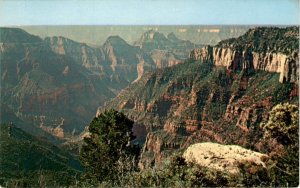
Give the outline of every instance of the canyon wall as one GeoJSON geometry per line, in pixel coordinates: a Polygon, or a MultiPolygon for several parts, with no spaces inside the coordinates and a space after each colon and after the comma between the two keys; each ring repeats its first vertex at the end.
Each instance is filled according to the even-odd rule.
{"type": "Polygon", "coordinates": [[[287,55],[283,53],[279,52],[273,52],[261,53],[253,51],[247,50],[236,51],[230,48],[224,48],[207,46],[202,48],[192,50],[189,56],[190,59],[195,60],[208,61],[213,62],[215,66],[222,66],[232,70],[240,70],[244,69],[251,70],[263,70],[263,71],[280,73],[279,83],[280,82],[282,83],[287,81],[293,83],[298,82],[299,78],[298,76],[299,72],[299,54],[297,50],[287,55]]]}
{"type": "Polygon", "coordinates": [[[264,151],[264,144],[261,140],[263,133],[260,125],[268,120],[270,110],[276,105],[285,102],[298,105],[298,64],[299,60],[298,53],[299,46],[297,44],[299,36],[297,28],[258,28],[250,30],[244,35],[236,39],[229,39],[220,43],[214,47],[209,46],[193,49],[189,55],[190,61],[174,66],[170,68],[144,74],[139,80],[120,92],[116,98],[106,103],[98,109],[97,115],[104,110],[113,108],[123,112],[138,125],[143,125],[148,132],[143,135],[145,142],[140,143],[143,147],[140,163],[141,168],[153,165],[160,165],[162,159],[186,148],[192,144],[202,142],[216,142],[222,144],[230,144],[239,145],[248,148],[254,148],[258,151],[264,151]]]}

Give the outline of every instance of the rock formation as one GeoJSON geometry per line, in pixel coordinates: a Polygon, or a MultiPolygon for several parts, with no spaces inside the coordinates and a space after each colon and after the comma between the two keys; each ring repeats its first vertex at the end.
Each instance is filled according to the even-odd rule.
{"type": "MultiPolygon", "coordinates": [[[[16,117],[23,122],[20,126],[32,126],[30,130],[37,129],[45,130],[51,134],[61,138],[70,134],[75,128],[77,134],[82,131],[86,124],[94,115],[94,111],[98,105],[102,103],[109,98],[113,97],[114,93],[110,89],[105,83],[104,79],[99,76],[92,75],[90,71],[76,61],[76,57],[73,58],[63,53],[71,53],[67,47],[59,46],[57,53],[44,41],[21,30],[12,28],[0,28],[2,42],[0,54],[1,58],[1,106],[6,106],[15,115],[3,118],[7,121],[15,123],[16,117]],[[3,35],[8,38],[2,38],[3,33],[9,33],[3,35]],[[65,119],[60,127],[61,119],[65,119]]],[[[58,39],[59,43],[64,42],[68,43],[62,39],[58,39]]],[[[77,48],[73,46],[75,54],[77,48]]],[[[28,130],[28,128],[23,129],[28,130]]]]}
{"type": "MultiPolygon", "coordinates": [[[[184,62],[191,47],[196,46],[190,42],[178,39],[174,34],[170,36],[172,40],[167,39],[162,33],[156,33],[153,39],[150,43],[161,43],[157,46],[150,50],[133,46],[129,44],[119,36],[112,36],[108,37],[104,44],[98,47],[92,47],[84,43],[80,43],[64,37],[46,37],[44,40],[38,37],[16,28],[0,28],[1,40],[0,46],[1,66],[1,94],[2,96],[1,105],[7,106],[14,115],[8,117],[16,117],[36,128],[42,129],[51,134],[59,137],[72,136],[73,129],[78,135],[88,123],[94,115],[95,109],[109,99],[113,97],[132,82],[137,81],[147,72],[156,68],[160,69],[178,64],[184,62]],[[61,118],[65,119],[63,126],[59,126],[61,118]],[[171,50],[177,46],[176,53],[171,50]],[[160,41],[163,37],[166,41],[160,41]],[[186,48],[187,43],[190,47],[186,48]]],[[[141,103],[135,103],[136,108],[142,111],[146,107],[141,103]]],[[[4,118],[9,121],[14,121],[16,118],[4,118]]]]}
{"type": "Polygon", "coordinates": [[[245,34],[235,39],[230,39],[219,42],[215,47],[207,46],[201,49],[194,49],[190,54],[189,58],[196,60],[209,60],[216,66],[223,66],[231,70],[263,70],[263,71],[280,73],[279,83],[288,82],[298,83],[299,79],[299,27],[275,28],[269,27],[271,28],[255,28],[251,29],[245,34]]]}
{"type": "MultiPolygon", "coordinates": [[[[140,166],[145,166],[153,164],[159,164],[162,158],[175,151],[186,148],[196,142],[217,142],[223,144],[234,144],[249,148],[263,149],[261,141],[262,131],[259,125],[267,120],[269,112],[275,104],[286,102],[298,104],[298,96],[296,92],[298,88],[297,78],[291,74],[287,74],[286,71],[281,72],[281,63],[285,62],[298,64],[298,59],[295,55],[296,47],[289,50],[269,51],[260,50],[254,46],[246,50],[242,47],[237,51],[234,45],[229,48],[230,44],[240,45],[240,40],[252,41],[256,39],[249,33],[239,39],[231,39],[225,46],[208,47],[192,50],[189,61],[163,70],[145,74],[139,80],[120,92],[117,97],[98,109],[98,113],[105,109],[113,108],[122,111],[138,125],[144,125],[148,133],[144,135],[145,143],[140,166]]],[[[281,28],[266,29],[262,28],[265,34],[260,37],[266,36],[270,33],[282,32],[281,28]]],[[[293,44],[298,40],[293,37],[289,43],[293,44]]],[[[275,41],[273,45],[277,47],[283,45],[275,41]]],[[[289,28],[282,33],[286,33],[294,29],[289,28]]],[[[295,68],[292,72],[298,72],[295,68]]]]}
{"type": "Polygon", "coordinates": [[[90,70],[96,70],[100,71],[106,59],[105,56],[103,49],[99,48],[94,48],[87,45],[83,43],[79,43],[70,39],[62,37],[58,37],[54,36],[56,37],[46,37],[45,41],[51,48],[55,53],[72,57],[79,64],[85,67],[90,70]]]}
{"type": "Polygon", "coordinates": [[[233,70],[241,69],[248,70],[263,70],[263,71],[280,73],[279,83],[280,82],[282,83],[287,81],[290,82],[298,82],[299,66],[299,55],[297,51],[296,51],[291,54],[287,55],[279,52],[277,53],[272,52],[264,53],[253,52],[245,51],[236,51],[229,48],[222,48],[209,46],[199,49],[193,49],[189,57],[194,60],[208,61],[208,60],[213,62],[215,66],[222,66],[228,69],[233,70]]]}
{"type": "Polygon", "coordinates": [[[210,169],[221,171],[226,173],[237,174],[240,172],[239,165],[240,164],[248,162],[253,163],[258,166],[266,168],[266,164],[264,162],[268,157],[268,155],[257,152],[252,151],[236,145],[223,145],[215,143],[206,142],[204,143],[199,143],[189,146],[186,150],[183,155],[187,162],[195,163],[205,167],[212,168],[210,169]]]}

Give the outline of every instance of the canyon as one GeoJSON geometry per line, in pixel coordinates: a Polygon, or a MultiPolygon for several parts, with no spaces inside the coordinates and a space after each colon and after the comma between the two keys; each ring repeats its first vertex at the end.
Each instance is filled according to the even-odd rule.
{"type": "Polygon", "coordinates": [[[144,75],[138,82],[132,84],[118,94],[116,98],[106,103],[98,109],[96,116],[106,109],[113,108],[123,112],[139,126],[145,127],[148,133],[142,136],[139,140],[144,140],[140,163],[140,168],[146,168],[153,165],[158,165],[174,152],[183,150],[193,143],[204,142],[216,142],[222,144],[235,144],[261,152],[265,150],[261,141],[262,131],[259,125],[267,121],[270,110],[277,104],[284,102],[298,104],[298,69],[299,59],[298,55],[299,47],[299,34],[297,35],[296,27],[288,28],[257,28],[251,29],[244,35],[236,39],[227,39],[230,41],[222,41],[214,47],[208,46],[192,50],[189,56],[189,61],[179,65],[144,75]],[[243,40],[255,41],[257,37],[263,43],[267,40],[263,37],[273,33],[281,35],[277,38],[288,36],[291,48],[289,51],[273,50],[284,45],[281,40],[277,40],[273,43],[269,41],[270,45],[263,51],[258,51],[257,43],[247,45],[243,40]],[[237,51],[234,47],[241,43],[246,46],[239,46],[237,51]]]}
{"type": "MultiPolygon", "coordinates": [[[[128,175],[134,181],[157,179],[176,181],[185,174],[185,178],[191,178],[197,183],[204,182],[226,185],[230,181],[239,185],[273,185],[270,174],[275,173],[277,178],[286,180],[288,176],[283,176],[275,168],[289,169],[298,159],[298,143],[292,143],[297,137],[299,94],[299,27],[253,27],[231,26],[187,27],[176,26],[175,30],[166,34],[155,28],[149,28],[129,42],[118,35],[112,35],[106,38],[103,43],[89,44],[61,36],[48,36],[43,39],[17,28],[0,28],[1,102],[1,146],[6,155],[2,157],[1,164],[6,166],[0,172],[0,183],[12,181],[17,182],[22,181],[24,186],[45,177],[62,183],[63,186],[74,185],[90,186],[89,178],[85,179],[79,155],[84,149],[83,144],[90,144],[87,137],[95,136],[96,143],[100,140],[97,134],[93,135],[92,124],[98,129],[104,121],[98,123],[95,117],[108,110],[115,109],[119,115],[123,113],[134,122],[132,129],[134,140],[126,142],[126,147],[133,147],[135,155],[131,163],[121,162],[118,167],[130,168],[128,175]],[[290,135],[273,134],[271,138],[265,133],[273,130],[277,122],[284,131],[288,129],[290,135]],[[204,38],[188,41],[193,32],[197,33],[204,38]],[[85,184],[78,184],[82,177],[85,184]],[[285,127],[293,123],[291,130],[285,127]],[[200,44],[196,41],[207,41],[200,44]],[[281,110],[278,114],[274,109],[281,110]]],[[[296,167],[288,177],[298,177],[296,167]]],[[[110,133],[115,134],[112,125],[107,127],[110,133]]],[[[92,162],[94,158],[95,150],[91,150],[92,162]]],[[[110,146],[112,139],[104,139],[110,146]]],[[[112,33],[116,27],[110,27],[112,33]]]]}
{"type": "Polygon", "coordinates": [[[201,46],[187,41],[178,39],[173,33],[166,37],[162,34],[152,30],[145,32],[135,46],[129,44],[119,36],[111,36],[99,47],[94,47],[60,36],[47,37],[42,39],[17,28],[0,28],[1,38],[0,45],[1,67],[1,121],[9,123],[17,123],[22,129],[48,137],[54,136],[60,139],[72,138],[80,134],[92,118],[96,109],[106,101],[116,96],[120,91],[131,83],[140,79],[145,72],[164,68],[183,63],[192,48],[201,46]],[[138,45],[146,43],[153,47],[149,49],[138,45]]]}
{"type": "Polygon", "coordinates": [[[186,149],[189,145],[198,142],[211,141],[223,144],[236,144],[260,151],[264,150],[259,139],[262,133],[258,126],[267,120],[269,111],[278,103],[285,102],[298,103],[298,43],[299,35],[295,26],[287,28],[253,28],[238,38],[224,40],[213,46],[195,44],[189,41],[180,39],[173,33],[167,35],[151,30],[144,33],[132,46],[118,36],[109,36],[101,47],[93,47],[61,36],[47,37],[43,40],[20,29],[1,28],[1,68],[2,72],[1,77],[1,119],[5,122],[17,123],[21,128],[37,135],[42,135],[52,140],[68,141],[80,145],[87,126],[98,108],[96,115],[107,109],[113,108],[122,112],[135,121],[134,131],[137,136],[138,143],[143,147],[140,162],[141,168],[161,163],[164,158],[174,151],[186,149]],[[270,41],[273,35],[282,40],[270,41]]]}

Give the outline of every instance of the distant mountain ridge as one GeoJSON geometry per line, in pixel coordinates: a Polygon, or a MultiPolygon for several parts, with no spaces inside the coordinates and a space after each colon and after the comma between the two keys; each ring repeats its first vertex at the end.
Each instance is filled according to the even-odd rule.
{"type": "MultiPolygon", "coordinates": [[[[32,36],[17,29],[4,29],[0,28],[1,33],[9,31],[10,36],[22,34],[21,41],[7,42],[0,43],[1,71],[1,108],[6,107],[11,109],[7,111],[13,112],[16,117],[34,127],[42,129],[50,133],[60,137],[66,136],[65,133],[71,135],[72,132],[80,132],[93,116],[96,107],[114,95],[110,88],[107,85],[105,78],[94,75],[87,69],[76,63],[72,57],[53,52],[46,42],[35,43],[42,40],[35,36],[31,42],[27,40],[24,43],[23,38],[28,38],[32,39],[32,36]]],[[[10,122],[15,122],[12,115],[13,120],[6,117],[0,119],[10,122]]],[[[1,34],[1,38],[6,35],[1,34]]],[[[1,116],[5,115],[1,113],[1,116]]]]}
{"type": "MultiPolygon", "coordinates": [[[[2,43],[0,44],[1,70],[1,108],[8,108],[1,116],[11,115],[2,119],[6,122],[14,122],[16,119],[24,125],[31,126],[45,131],[60,138],[71,137],[81,132],[93,116],[97,107],[116,95],[122,89],[132,82],[137,80],[146,72],[158,68],[162,68],[181,63],[187,58],[190,49],[185,47],[178,49],[174,52],[171,48],[163,47],[168,50],[152,49],[154,50],[145,50],[138,47],[129,45],[127,42],[118,36],[114,36],[108,37],[105,43],[99,47],[93,47],[62,37],[50,37],[43,40],[20,29],[12,28],[0,28],[0,35],[2,43]],[[178,58],[177,53],[186,55],[178,58]]],[[[176,44],[173,40],[172,44],[179,46],[186,42],[178,39],[176,44]]],[[[26,131],[31,129],[26,127],[26,131]]]]}
{"type": "Polygon", "coordinates": [[[192,49],[202,47],[202,45],[193,44],[189,41],[182,40],[177,38],[174,33],[168,33],[167,37],[163,34],[153,30],[149,30],[142,35],[139,40],[133,44],[138,47],[147,54],[151,57],[155,64],[156,68],[162,68],[169,67],[174,65],[179,64],[186,60],[188,55],[192,49]]]}
{"type": "Polygon", "coordinates": [[[43,38],[47,37],[58,36],[63,36],[82,43],[86,43],[98,47],[104,43],[108,37],[114,35],[118,35],[122,38],[126,40],[131,45],[139,39],[142,34],[150,30],[154,30],[165,35],[172,32],[179,38],[185,40],[189,40],[193,43],[198,44],[212,45],[216,45],[219,41],[230,38],[237,37],[243,34],[250,28],[254,27],[256,26],[230,25],[195,25],[185,26],[181,25],[167,26],[154,26],[156,25],[148,26],[147,25],[141,26],[136,26],[131,26],[64,26],[21,26],[21,28],[32,34],[37,35],[43,38]]]}
{"type": "Polygon", "coordinates": [[[135,46],[139,46],[141,49],[150,50],[158,49],[161,50],[174,50],[179,49],[185,47],[185,49],[190,49],[195,48],[200,45],[198,45],[194,44],[189,41],[181,40],[177,38],[173,32],[168,34],[166,38],[164,34],[155,31],[153,30],[149,30],[143,34],[139,40],[134,43],[135,46]]]}
{"type": "Polygon", "coordinates": [[[42,39],[34,35],[32,35],[28,33],[21,29],[17,28],[14,29],[3,27],[0,32],[0,42],[3,43],[41,43],[42,41],[42,39]]]}

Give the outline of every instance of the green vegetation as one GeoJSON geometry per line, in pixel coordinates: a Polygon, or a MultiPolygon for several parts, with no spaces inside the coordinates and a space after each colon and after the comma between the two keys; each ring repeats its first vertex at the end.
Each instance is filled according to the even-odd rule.
{"type": "Polygon", "coordinates": [[[251,29],[243,35],[237,38],[233,38],[222,41],[218,43],[218,47],[228,48],[228,47],[239,51],[242,50],[246,50],[265,53],[267,52],[281,52],[287,54],[293,52],[294,50],[299,51],[299,27],[273,28],[275,27],[260,27],[251,29]]]}
{"type": "Polygon", "coordinates": [[[203,167],[191,164],[187,164],[183,158],[178,155],[174,155],[169,162],[165,162],[164,168],[149,168],[139,171],[135,159],[138,150],[128,143],[133,139],[131,130],[133,122],[130,120],[123,114],[114,110],[109,110],[104,112],[94,119],[89,126],[90,137],[85,138],[85,143],[82,148],[81,153],[81,160],[85,170],[82,180],[79,185],[84,186],[100,186],[109,187],[113,186],[128,187],[171,186],[210,186],[227,185],[228,181],[225,177],[221,176],[222,172],[215,172],[203,167]]]}
{"type": "Polygon", "coordinates": [[[76,158],[76,156],[71,155],[57,147],[47,142],[33,136],[12,125],[5,124],[1,124],[0,129],[0,144],[1,148],[0,167],[0,185],[6,187],[27,187],[40,186],[38,187],[47,186],[65,186],[74,185],[81,172],[81,167],[79,162],[76,158]]]}
{"type": "Polygon", "coordinates": [[[271,182],[273,186],[290,186],[294,187],[298,186],[299,182],[299,118],[299,113],[298,106],[286,103],[280,104],[274,107],[271,112],[267,123],[262,125],[265,134],[264,135],[265,139],[274,139],[278,144],[273,145],[270,155],[271,159],[271,166],[269,170],[271,178],[271,182]]]}
{"type": "Polygon", "coordinates": [[[201,187],[230,186],[244,186],[248,187],[267,186],[298,186],[299,165],[298,140],[298,123],[299,119],[297,106],[286,103],[275,106],[271,112],[268,122],[263,126],[265,135],[264,140],[268,142],[272,139],[275,139],[278,143],[270,153],[268,158],[263,159],[268,167],[263,168],[250,162],[246,163],[241,163],[239,167],[241,170],[239,174],[228,174],[191,163],[186,163],[179,153],[174,155],[167,160],[161,168],[156,167],[143,169],[144,170],[139,171],[133,168],[125,174],[116,182],[107,181],[98,183],[98,185],[106,186],[137,187],[189,187],[194,186],[201,187]],[[282,150],[278,150],[278,146],[280,149],[280,144],[284,144],[282,150]]]}
{"type": "Polygon", "coordinates": [[[298,130],[299,121],[298,117],[299,115],[298,106],[289,104],[287,103],[283,103],[285,104],[279,104],[273,108],[270,114],[268,122],[263,126],[263,128],[265,132],[265,137],[268,138],[274,138],[278,142],[281,144],[286,145],[291,145],[289,144],[297,145],[298,141],[298,130]]]}
{"type": "Polygon", "coordinates": [[[230,185],[228,181],[229,177],[221,172],[215,171],[210,170],[204,167],[189,163],[189,164],[185,162],[185,159],[177,155],[170,158],[170,161],[166,162],[165,167],[161,168],[146,169],[138,172],[133,172],[122,181],[120,185],[122,187],[207,187],[226,186],[230,185]]]}
{"type": "Polygon", "coordinates": [[[125,187],[189,187],[193,186],[202,187],[229,186],[245,186],[249,187],[258,186],[298,186],[299,155],[298,150],[298,107],[287,103],[277,105],[271,112],[268,122],[262,125],[264,132],[264,140],[270,144],[270,158],[265,159],[268,168],[262,168],[251,163],[240,163],[241,172],[237,175],[225,173],[192,163],[186,163],[179,153],[175,154],[163,163],[161,167],[148,168],[141,170],[137,167],[137,160],[138,148],[130,144],[133,138],[131,130],[133,122],[123,114],[114,110],[109,110],[102,113],[91,122],[89,128],[90,135],[87,137],[81,151],[80,159],[85,169],[85,173],[81,173],[79,164],[74,157],[62,151],[58,148],[50,144],[36,138],[11,125],[1,125],[1,152],[5,152],[8,155],[2,155],[1,161],[0,182],[1,186],[14,187],[30,187],[34,186],[41,187],[52,186],[56,187],[65,186],[85,187],[94,186],[110,187],[114,186],[125,187]],[[272,139],[276,141],[274,146],[272,139]]]}
{"type": "Polygon", "coordinates": [[[102,113],[97,117],[95,117],[89,126],[89,131],[90,135],[84,139],[84,144],[82,147],[80,154],[80,158],[83,166],[85,170],[84,178],[92,183],[95,182],[115,182],[130,170],[134,165],[137,152],[137,148],[130,143],[135,138],[132,134],[132,128],[133,122],[129,119],[123,114],[114,110],[110,110],[102,113]],[[134,164],[127,164],[132,162],[134,164]]]}
{"type": "Polygon", "coordinates": [[[243,95],[246,95],[250,97],[255,101],[261,101],[267,98],[268,97],[272,97],[272,103],[277,104],[282,102],[286,102],[292,99],[289,96],[295,85],[291,83],[288,82],[279,84],[278,82],[279,78],[279,74],[271,74],[267,72],[261,71],[257,71],[257,72],[250,74],[244,74],[244,76],[249,77],[248,86],[248,88],[244,91],[243,95]]]}
{"type": "MultiPolygon", "coordinates": [[[[86,187],[91,186],[148,187],[157,186],[161,187],[222,186],[297,186],[299,182],[299,154],[298,127],[299,121],[298,106],[282,102],[298,103],[298,85],[290,83],[278,83],[279,74],[260,71],[255,72],[226,70],[225,68],[216,67],[210,62],[195,62],[189,61],[182,64],[154,72],[145,74],[142,78],[123,91],[118,97],[106,105],[106,109],[119,107],[129,117],[136,120],[137,125],[142,124],[154,136],[143,152],[143,160],[152,162],[161,160],[163,166],[156,166],[142,170],[138,168],[139,150],[133,143],[142,143],[144,139],[143,135],[136,141],[132,132],[133,122],[122,113],[115,110],[105,110],[89,124],[89,136],[85,138],[80,153],[80,159],[84,169],[83,173],[77,158],[58,147],[28,134],[11,125],[1,125],[0,143],[1,147],[0,170],[0,185],[6,187],[47,187],[74,186],[86,187]],[[240,164],[241,172],[237,175],[231,175],[201,166],[186,163],[180,154],[170,157],[176,151],[183,151],[189,144],[204,141],[214,141],[226,144],[236,144],[269,154],[269,158],[264,160],[266,168],[250,163],[240,164]],[[170,128],[163,129],[166,122],[171,122],[170,128]],[[266,122],[259,127],[260,122],[266,122]]],[[[39,54],[37,60],[41,61],[35,69],[25,70],[18,75],[23,82],[11,82],[13,89],[6,91],[3,99],[8,99],[12,96],[18,96],[15,101],[22,101],[22,107],[39,112],[41,108],[35,106],[37,99],[25,98],[36,91],[46,91],[55,89],[66,84],[75,84],[74,87],[66,87],[54,95],[52,115],[65,116],[66,106],[77,112],[67,115],[73,119],[69,124],[84,124],[78,121],[78,116],[89,116],[85,110],[97,105],[96,101],[105,100],[99,94],[109,95],[109,80],[101,81],[85,72],[78,71],[72,62],[67,63],[59,56],[54,56],[46,62],[42,61],[46,56],[50,57],[47,50],[42,53],[35,49],[35,53],[39,54]],[[66,66],[70,66],[70,77],[66,78],[60,73],[66,66]],[[61,92],[66,98],[55,97],[61,92]],[[54,68],[53,63],[58,63],[59,69],[54,68]],[[63,82],[57,85],[55,78],[63,82]],[[57,71],[61,77],[55,76],[57,71]],[[71,102],[66,104],[69,97],[71,102]],[[76,83],[87,83],[82,85],[76,83]]],[[[289,53],[298,48],[298,44],[296,27],[278,29],[260,28],[253,29],[238,39],[232,39],[220,42],[219,46],[259,52],[271,51],[289,53]],[[260,40],[261,36],[266,36],[268,40],[260,40]]],[[[12,103],[18,109],[20,104],[11,100],[1,106],[10,107],[12,103]]],[[[6,118],[16,119],[15,114],[8,109],[6,118]]],[[[111,45],[118,43],[119,37],[110,38],[111,45]]],[[[30,59],[24,59],[19,65],[31,63],[30,59]]],[[[120,52],[127,58],[126,50],[121,47],[120,52]]],[[[4,60],[7,65],[13,65],[9,59],[4,60]]],[[[8,67],[14,72],[17,67],[8,67]]],[[[41,101],[48,102],[42,96],[41,101]]],[[[15,51],[11,51],[12,58],[15,51]]]]}

